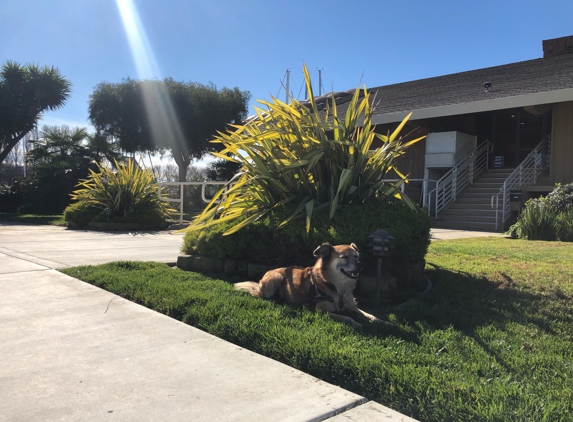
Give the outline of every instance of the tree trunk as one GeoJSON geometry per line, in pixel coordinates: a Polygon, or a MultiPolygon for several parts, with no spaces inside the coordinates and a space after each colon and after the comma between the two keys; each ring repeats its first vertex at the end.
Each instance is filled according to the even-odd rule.
{"type": "Polygon", "coordinates": [[[190,161],[189,158],[180,153],[173,151],[173,157],[178,167],[179,173],[179,182],[186,182],[187,172],[188,166],[190,165],[190,161]]]}
{"type": "Polygon", "coordinates": [[[10,152],[14,147],[26,134],[32,130],[33,126],[33,125],[26,130],[20,133],[21,134],[12,139],[8,141],[6,146],[4,150],[0,151],[0,164],[4,161],[10,152]]]}

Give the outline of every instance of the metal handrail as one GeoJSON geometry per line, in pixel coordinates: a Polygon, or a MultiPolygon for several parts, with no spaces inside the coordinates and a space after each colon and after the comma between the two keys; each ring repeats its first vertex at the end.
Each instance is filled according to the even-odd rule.
{"type": "Polygon", "coordinates": [[[476,149],[469,153],[466,157],[453,167],[436,182],[436,187],[431,191],[427,193],[424,203],[428,205],[429,212],[432,213],[432,195],[435,191],[435,207],[434,216],[437,217],[440,211],[452,202],[456,200],[458,194],[488,167],[488,159],[490,151],[490,142],[487,140],[476,149]]]}
{"type": "MultiPolygon", "coordinates": [[[[179,224],[183,224],[183,211],[184,191],[183,186],[194,185],[201,185],[202,187],[201,193],[202,199],[205,203],[209,203],[212,200],[207,198],[205,193],[207,185],[225,185],[229,183],[228,181],[205,181],[203,182],[160,182],[158,185],[158,198],[163,201],[179,203],[179,224]],[[171,198],[163,196],[162,192],[162,188],[168,186],[177,186],[179,189],[179,198],[171,198]]],[[[423,179],[407,179],[408,182],[434,182],[437,180],[423,179]]],[[[382,181],[392,183],[397,182],[404,179],[385,179],[382,181]]],[[[400,187],[400,192],[405,193],[405,189],[406,183],[403,183],[400,187]]]]}
{"type": "Polygon", "coordinates": [[[491,207],[496,210],[495,230],[498,230],[500,223],[503,224],[509,215],[510,211],[510,193],[512,189],[520,189],[523,185],[535,184],[539,175],[546,169],[549,168],[550,144],[551,134],[549,134],[536,146],[520,164],[505,180],[499,192],[491,197],[491,207]],[[500,219],[500,207],[502,211],[500,219]],[[500,195],[501,197],[501,208],[500,205],[500,195]]]}
{"type": "Polygon", "coordinates": [[[209,203],[211,200],[206,197],[206,185],[225,185],[229,183],[228,181],[204,181],[202,182],[160,182],[158,185],[158,198],[163,201],[179,203],[179,224],[183,224],[183,208],[184,194],[185,188],[184,190],[183,186],[195,185],[202,185],[201,194],[202,199],[205,203],[209,203]],[[164,197],[162,194],[162,187],[166,186],[177,186],[179,189],[179,198],[174,198],[164,197]]]}

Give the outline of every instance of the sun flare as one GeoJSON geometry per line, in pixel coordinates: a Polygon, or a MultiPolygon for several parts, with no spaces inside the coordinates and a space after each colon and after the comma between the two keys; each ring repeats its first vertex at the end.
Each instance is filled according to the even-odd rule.
{"type": "MultiPolygon", "coordinates": [[[[115,0],[117,4],[138,74],[139,80],[146,80],[161,79],[160,71],[133,0],[115,0]]],[[[166,90],[155,83],[143,84],[143,98],[147,115],[156,145],[160,139],[167,140],[170,145],[183,142],[184,136],[174,108],[166,90]]]]}

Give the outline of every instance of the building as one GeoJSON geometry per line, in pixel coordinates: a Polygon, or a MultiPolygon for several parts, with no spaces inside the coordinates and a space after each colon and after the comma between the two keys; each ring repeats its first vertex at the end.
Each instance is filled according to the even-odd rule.
{"type": "MultiPolygon", "coordinates": [[[[403,133],[415,130],[415,136],[429,134],[427,140],[416,144],[397,162],[397,167],[411,179],[408,194],[429,208],[437,226],[489,230],[500,230],[507,226],[515,200],[549,192],[556,183],[573,183],[573,36],[542,41],[543,58],[368,89],[376,100],[376,109],[373,121],[380,133],[389,131],[411,111],[412,116],[403,133]],[[446,140],[464,138],[463,134],[473,137],[473,148],[467,149],[446,140]],[[489,146],[480,150],[486,165],[476,162],[476,147],[484,146],[487,141],[489,146]],[[428,154],[440,152],[440,148],[445,148],[442,158],[428,154]],[[436,181],[449,175],[457,179],[436,181]],[[453,150],[447,150],[447,145],[453,145],[453,150]]],[[[344,112],[344,103],[348,104],[350,93],[337,93],[338,112],[344,112]]]]}

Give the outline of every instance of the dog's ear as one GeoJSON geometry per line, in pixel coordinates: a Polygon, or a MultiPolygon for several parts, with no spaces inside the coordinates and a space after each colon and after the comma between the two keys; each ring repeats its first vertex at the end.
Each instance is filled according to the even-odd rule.
{"type": "Polygon", "coordinates": [[[323,258],[330,255],[331,254],[333,249],[334,249],[330,243],[323,243],[318,247],[314,250],[313,254],[315,257],[319,257],[323,258]]]}
{"type": "Polygon", "coordinates": [[[351,243],[350,246],[353,249],[358,253],[359,253],[359,250],[356,244],[355,243],[351,243]]]}

